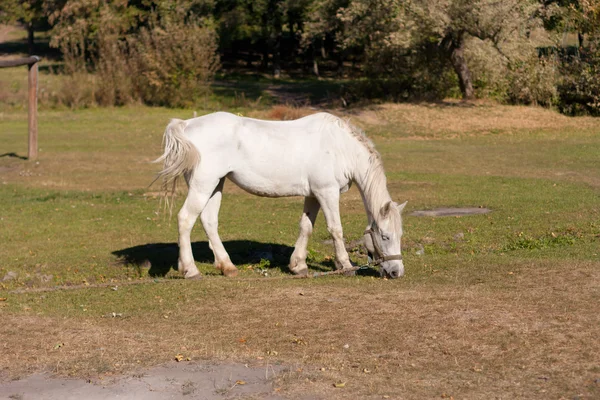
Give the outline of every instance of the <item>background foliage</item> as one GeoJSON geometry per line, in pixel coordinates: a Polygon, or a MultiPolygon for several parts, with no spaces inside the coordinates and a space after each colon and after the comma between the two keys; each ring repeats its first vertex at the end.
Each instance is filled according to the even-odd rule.
{"type": "Polygon", "coordinates": [[[71,77],[59,100],[68,106],[117,105],[138,102],[154,105],[180,106],[194,104],[204,97],[218,70],[226,78],[239,73],[276,78],[317,77],[321,79],[343,79],[345,83],[339,92],[344,104],[366,100],[389,100],[492,97],[503,102],[549,106],[571,115],[600,113],[600,84],[597,79],[600,62],[600,2],[596,0],[301,0],[207,0],[181,1],[147,0],[5,0],[0,6],[0,23],[22,23],[28,30],[28,52],[35,52],[35,32],[49,31],[51,46],[60,50],[61,72],[71,77]]]}

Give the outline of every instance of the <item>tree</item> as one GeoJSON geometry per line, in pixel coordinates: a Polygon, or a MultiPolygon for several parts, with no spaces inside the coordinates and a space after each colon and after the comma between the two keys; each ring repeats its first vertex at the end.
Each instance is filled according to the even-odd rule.
{"type": "Polygon", "coordinates": [[[540,0],[542,7],[542,18],[544,23],[544,27],[548,30],[553,30],[559,32],[576,32],[578,37],[578,48],[583,47],[584,36],[587,34],[592,34],[597,31],[600,21],[598,15],[600,8],[600,1],[596,0],[540,0]]]}
{"type": "Polygon", "coordinates": [[[0,23],[13,23],[17,22],[22,24],[27,28],[28,50],[29,54],[33,54],[35,51],[34,35],[35,31],[48,26],[47,11],[46,13],[47,5],[45,0],[2,0],[0,3],[0,23]]]}
{"type": "MultiPolygon", "coordinates": [[[[305,19],[304,30],[302,33],[302,47],[308,51],[312,59],[313,67],[313,73],[319,77],[319,69],[317,59],[317,54],[319,47],[321,50],[321,56],[324,58],[327,52],[326,44],[331,43],[333,47],[330,51],[336,48],[342,50],[348,47],[343,45],[344,37],[344,23],[338,14],[339,11],[347,8],[350,4],[350,0],[325,0],[321,1],[315,1],[307,5],[305,12],[305,19]]],[[[338,50],[338,70],[341,72],[343,61],[344,52],[338,50]]]]}
{"type": "Polygon", "coordinates": [[[268,69],[270,60],[274,77],[279,77],[284,61],[293,61],[297,51],[300,37],[304,28],[304,20],[306,9],[314,0],[216,0],[213,14],[219,25],[219,31],[221,50],[236,58],[240,49],[244,50],[247,54],[249,64],[253,52],[259,53],[261,57],[261,65],[263,69],[268,69]]]}
{"type": "Polygon", "coordinates": [[[505,55],[502,47],[505,42],[520,36],[524,36],[536,21],[534,15],[538,5],[530,0],[353,0],[348,6],[337,13],[345,23],[345,45],[364,45],[367,53],[382,53],[392,51],[401,56],[396,58],[400,62],[400,58],[413,57],[415,52],[436,49],[437,55],[451,66],[457,78],[463,98],[468,99],[475,97],[470,70],[465,57],[465,50],[468,36],[491,42],[498,52],[505,55]]]}

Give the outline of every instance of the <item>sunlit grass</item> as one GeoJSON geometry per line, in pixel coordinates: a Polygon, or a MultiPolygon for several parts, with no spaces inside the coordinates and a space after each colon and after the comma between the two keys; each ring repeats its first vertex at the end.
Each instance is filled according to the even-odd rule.
{"type": "MultiPolygon", "coordinates": [[[[283,385],[290,394],[319,389],[328,398],[342,398],[349,393],[376,396],[404,393],[406,398],[432,398],[449,392],[458,398],[488,398],[495,393],[507,393],[513,398],[553,397],[597,394],[594,369],[598,316],[591,304],[597,303],[600,227],[599,123],[592,119],[566,119],[544,110],[487,106],[496,121],[465,107],[454,107],[450,118],[444,105],[385,105],[394,123],[377,124],[370,114],[355,113],[353,120],[366,128],[382,154],[393,199],[408,202],[404,217],[403,252],[407,276],[394,282],[375,277],[376,272],[350,277],[331,277],[302,280],[292,279],[286,265],[297,235],[302,198],[270,199],[253,197],[227,182],[220,215],[220,235],[241,273],[238,279],[225,279],[212,266],[212,255],[199,223],[192,236],[196,262],[206,279],[189,283],[177,274],[177,221],[161,208],[155,186],[149,187],[159,166],[150,162],[159,155],[163,129],[170,117],[190,118],[194,111],[139,107],[74,111],[45,110],[40,113],[40,156],[37,164],[18,157],[26,154],[26,112],[15,108],[0,114],[4,156],[0,160],[0,297],[0,312],[5,323],[0,332],[8,350],[0,358],[9,375],[48,369],[61,374],[90,375],[168,361],[184,347],[194,359],[256,360],[260,358],[299,366],[283,385]],[[489,214],[455,217],[415,217],[410,212],[441,207],[487,207],[489,214]],[[426,123],[432,113],[447,115],[447,126],[426,123]],[[348,380],[348,393],[332,392],[332,381],[348,380]],[[510,124],[521,114],[536,116],[517,129],[510,124]],[[462,118],[465,129],[457,134],[453,124],[462,118]],[[564,370],[573,371],[577,377],[565,379],[564,370]],[[406,111],[423,118],[401,117],[406,111]],[[413,124],[408,132],[400,122],[413,124]],[[557,120],[548,126],[546,116],[557,120]],[[538,376],[550,377],[540,384],[538,376]]],[[[321,214],[309,245],[309,266],[313,272],[332,270],[333,249],[321,214]]],[[[340,201],[346,239],[359,239],[367,222],[358,191],[353,187],[340,201]]],[[[240,113],[269,116],[270,110],[243,109],[240,113]]],[[[364,254],[351,253],[354,262],[365,263],[364,254]]],[[[174,207],[175,213],[185,197],[183,188],[174,207]]]]}

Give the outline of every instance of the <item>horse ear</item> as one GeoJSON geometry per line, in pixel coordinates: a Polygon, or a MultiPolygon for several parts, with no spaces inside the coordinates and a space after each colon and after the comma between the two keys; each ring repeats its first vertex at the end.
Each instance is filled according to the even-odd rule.
{"type": "Polygon", "coordinates": [[[386,218],[389,214],[390,211],[392,207],[396,204],[391,201],[388,201],[380,210],[380,215],[384,218],[386,218]]]}
{"type": "Polygon", "coordinates": [[[396,206],[397,210],[401,213],[405,207],[407,203],[407,201],[405,201],[405,202],[399,205],[397,203],[396,206]]]}

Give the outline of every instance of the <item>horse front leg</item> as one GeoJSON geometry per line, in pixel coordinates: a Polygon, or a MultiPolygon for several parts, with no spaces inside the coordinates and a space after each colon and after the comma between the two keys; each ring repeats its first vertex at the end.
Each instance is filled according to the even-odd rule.
{"type": "Polygon", "coordinates": [[[315,197],[305,197],[303,214],[299,224],[299,236],[295,244],[295,248],[290,260],[289,268],[294,274],[301,275],[306,275],[308,272],[308,267],[306,263],[308,241],[312,233],[317,215],[321,206],[315,197]]]}
{"type": "Polygon", "coordinates": [[[229,256],[224,247],[218,233],[218,217],[222,196],[222,192],[225,178],[222,178],[209,201],[201,214],[201,221],[208,238],[209,246],[213,252],[215,260],[214,264],[216,269],[221,270],[223,274],[229,277],[233,277],[238,274],[238,270],[231,261],[229,256]]]}
{"type": "Polygon", "coordinates": [[[345,269],[352,268],[352,264],[350,260],[344,243],[342,226],[339,211],[339,189],[332,189],[315,195],[316,196],[323,210],[328,229],[332,237],[334,244],[336,257],[335,262],[336,269],[345,269]]]}

